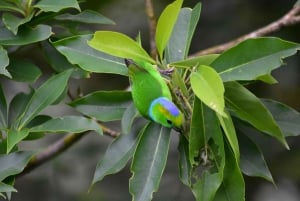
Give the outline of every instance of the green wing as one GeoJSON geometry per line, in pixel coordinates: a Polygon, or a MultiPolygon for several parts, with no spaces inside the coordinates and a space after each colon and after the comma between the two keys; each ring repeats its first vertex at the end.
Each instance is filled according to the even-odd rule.
{"type": "Polygon", "coordinates": [[[171,100],[171,94],[169,89],[166,83],[163,78],[157,70],[150,63],[140,62],[135,63],[129,60],[125,60],[129,70],[129,76],[131,84],[132,95],[134,103],[138,110],[143,116],[148,117],[148,110],[152,101],[159,97],[165,97],[171,100]]]}

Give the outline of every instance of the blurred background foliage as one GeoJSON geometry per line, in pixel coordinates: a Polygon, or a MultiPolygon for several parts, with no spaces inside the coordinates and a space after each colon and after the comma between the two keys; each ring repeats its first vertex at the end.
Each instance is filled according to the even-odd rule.
{"type": "MultiPolygon", "coordinates": [[[[128,180],[131,175],[128,168],[115,175],[107,177],[101,182],[95,185],[93,189],[88,193],[88,189],[98,160],[102,157],[111,139],[105,136],[100,138],[97,134],[87,136],[65,153],[30,173],[17,179],[16,187],[20,192],[13,194],[12,201],[23,201],[27,200],[34,201],[70,201],[120,201],[131,199],[128,190],[128,180]]],[[[293,6],[295,0],[230,0],[222,1],[202,0],[202,11],[199,24],[191,48],[191,53],[230,40],[267,24],[279,18],[293,6]]],[[[261,142],[266,159],[278,187],[261,179],[246,178],[246,200],[253,201],[293,201],[300,200],[300,173],[299,169],[300,163],[300,139],[295,138],[288,140],[292,150],[287,151],[278,143],[266,136],[261,142]]],[[[81,4],[82,9],[93,9],[116,22],[116,26],[106,25],[89,27],[90,30],[115,30],[135,37],[140,31],[144,47],[148,49],[149,33],[143,0],[104,0],[100,1],[92,0],[87,0],[81,4]]],[[[277,69],[273,75],[280,83],[270,86],[263,84],[258,84],[251,86],[251,90],[260,97],[278,100],[300,111],[300,57],[299,53],[285,60],[287,66],[277,69]]],[[[173,134],[168,163],[159,190],[154,197],[153,201],[169,201],[174,200],[181,201],[193,200],[192,193],[178,180],[177,161],[177,146],[178,136],[173,134]]],[[[128,85],[127,77],[93,74],[90,79],[86,79],[79,82],[70,83],[75,90],[80,84],[83,94],[96,90],[125,89],[128,85]]],[[[296,25],[272,34],[283,39],[300,43],[300,25],[296,25]]],[[[38,66],[44,66],[47,72],[44,59],[34,45],[14,56],[18,57],[25,56],[39,62],[38,66]]],[[[44,139],[24,144],[24,149],[42,148],[55,141],[60,136],[50,136],[44,139]]],[[[156,16],[161,12],[165,5],[169,4],[173,0],[153,0],[156,16]]],[[[15,83],[8,82],[4,85],[8,86],[12,95],[22,87],[15,83]]],[[[61,109],[52,105],[46,112],[59,114],[61,109]]],[[[192,7],[199,1],[193,0],[184,0],[184,6],[192,7]]]]}

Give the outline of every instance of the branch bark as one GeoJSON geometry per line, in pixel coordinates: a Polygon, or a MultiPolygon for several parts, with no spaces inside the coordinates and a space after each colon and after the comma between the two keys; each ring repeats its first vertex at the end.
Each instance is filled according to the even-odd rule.
{"type": "Polygon", "coordinates": [[[155,41],[156,23],[156,19],[154,13],[153,5],[151,0],[145,0],[146,13],[148,17],[149,30],[150,36],[150,50],[152,58],[156,59],[157,53],[155,41]]]}
{"type": "Polygon", "coordinates": [[[225,43],[208,48],[200,51],[189,56],[193,57],[203,55],[216,53],[220,53],[230,48],[238,43],[247,39],[252,38],[263,36],[276,32],[285,27],[294,25],[300,23],[300,14],[299,16],[300,10],[300,5],[296,5],[298,6],[295,6],[281,18],[263,27],[244,35],[225,43]]]}

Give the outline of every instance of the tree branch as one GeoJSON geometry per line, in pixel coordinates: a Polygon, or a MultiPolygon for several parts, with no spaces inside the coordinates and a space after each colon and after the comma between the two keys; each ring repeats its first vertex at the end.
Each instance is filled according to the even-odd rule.
{"type": "Polygon", "coordinates": [[[190,55],[191,57],[203,55],[216,53],[220,53],[230,48],[240,42],[250,38],[253,38],[267,35],[275,32],[278,31],[284,27],[291,26],[300,23],[300,14],[299,16],[300,10],[300,5],[296,5],[298,6],[295,6],[281,18],[273,22],[266,26],[239,37],[235,39],[225,43],[208,48],[204,50],[202,50],[194,54],[190,55]]]}
{"type": "Polygon", "coordinates": [[[155,40],[156,24],[156,19],[154,14],[153,5],[151,0],[145,0],[146,13],[148,17],[149,30],[150,36],[150,48],[151,56],[155,59],[157,55],[155,40]]]}

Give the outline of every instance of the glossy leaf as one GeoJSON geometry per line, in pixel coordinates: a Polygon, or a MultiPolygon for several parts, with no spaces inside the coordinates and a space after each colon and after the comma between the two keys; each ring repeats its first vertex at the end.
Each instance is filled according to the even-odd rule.
{"type": "Polygon", "coordinates": [[[8,119],[8,111],[7,104],[4,92],[2,87],[0,84],[0,128],[5,128],[7,127],[8,119]]]}
{"type": "Polygon", "coordinates": [[[125,35],[121,33],[110,31],[96,31],[92,39],[88,42],[89,45],[99,51],[118,57],[124,58],[141,61],[146,61],[152,63],[154,63],[154,61],[142,47],[135,41],[126,35],[125,35]]]}
{"type": "Polygon", "coordinates": [[[300,134],[300,113],[292,108],[282,103],[273,100],[261,99],[262,103],[267,107],[273,116],[276,122],[280,128],[282,132],[285,137],[294,136],[299,136],[300,134]]]}
{"type": "Polygon", "coordinates": [[[183,2],[183,0],[177,0],[167,6],[163,11],[160,16],[157,23],[155,38],[156,46],[160,57],[162,60],[164,50],[170,38],[178,16],[183,2]]]}
{"type": "Polygon", "coordinates": [[[73,107],[80,112],[88,116],[93,117],[101,121],[109,121],[118,120],[122,119],[123,114],[127,108],[132,102],[131,93],[123,91],[99,91],[87,95],[72,102],[68,104],[73,107]]]}
{"type": "Polygon", "coordinates": [[[0,45],[0,74],[2,74],[10,78],[11,78],[11,76],[9,72],[8,72],[6,68],[9,64],[9,58],[6,50],[0,45]]]}
{"type": "Polygon", "coordinates": [[[184,68],[191,68],[202,65],[210,66],[210,64],[220,55],[216,54],[209,54],[207,55],[206,55],[190,58],[180,61],[176,61],[176,62],[169,64],[172,66],[184,68]]]}
{"type": "Polygon", "coordinates": [[[67,133],[65,132],[74,133],[79,133],[87,131],[95,131],[100,134],[103,134],[101,127],[94,121],[91,119],[86,118],[81,116],[65,116],[63,117],[51,119],[37,126],[30,128],[30,132],[50,132],[55,133],[62,132],[67,133]]]}
{"type": "Polygon", "coordinates": [[[263,75],[268,74],[273,70],[283,65],[282,59],[290,56],[295,54],[300,47],[300,45],[295,43],[290,42],[279,39],[279,38],[266,37],[264,38],[259,38],[249,39],[244,41],[232,48],[231,48],[220,55],[211,65],[218,73],[219,71],[221,77],[224,82],[228,81],[241,80],[254,80],[263,75]]]}
{"type": "Polygon", "coordinates": [[[23,18],[17,17],[17,16],[10,13],[3,13],[2,18],[2,20],[7,29],[11,31],[14,35],[16,35],[20,26],[28,22],[32,19],[34,13],[32,12],[31,14],[23,18]]]}
{"type": "Polygon", "coordinates": [[[130,104],[124,112],[123,116],[121,120],[121,127],[122,133],[126,134],[129,133],[132,126],[132,124],[134,120],[139,114],[139,113],[136,108],[134,104],[132,104],[134,103],[130,104]]]}
{"type": "Polygon", "coordinates": [[[133,154],[135,150],[139,134],[143,131],[143,126],[144,128],[146,123],[145,120],[139,119],[141,120],[136,121],[134,125],[132,126],[131,131],[127,134],[122,134],[113,141],[107,149],[106,152],[103,157],[98,163],[95,171],[93,180],[92,185],[102,180],[105,176],[116,173],[123,169],[133,155],[133,154]]]}
{"type": "Polygon", "coordinates": [[[78,3],[77,0],[66,0],[62,1],[58,0],[41,0],[35,4],[34,7],[41,9],[44,12],[58,12],[64,9],[73,8],[78,9],[76,10],[80,11],[80,8],[78,3]]]}
{"type": "Polygon", "coordinates": [[[129,182],[129,189],[134,201],[151,201],[153,192],[157,191],[163,171],[165,167],[167,158],[170,140],[170,132],[171,130],[155,123],[151,122],[145,129],[142,134],[137,146],[133,159],[131,168],[132,176],[129,182]]]}
{"type": "Polygon", "coordinates": [[[5,154],[6,155],[2,154],[0,156],[0,181],[2,181],[6,178],[10,176],[15,175],[23,171],[23,170],[33,155],[33,152],[13,152],[15,153],[5,154]]]}
{"type": "Polygon", "coordinates": [[[84,35],[82,36],[76,36],[57,41],[52,43],[57,50],[67,58],[70,63],[79,65],[79,67],[86,71],[100,73],[110,73],[123,75],[127,75],[128,70],[125,65],[124,60],[119,58],[114,57],[95,50],[89,46],[88,47],[87,41],[91,39],[92,35],[84,35]]]}
{"type": "Polygon", "coordinates": [[[236,82],[226,82],[225,85],[225,97],[227,106],[241,119],[246,121],[259,130],[268,134],[274,137],[287,147],[288,146],[284,137],[279,127],[276,123],[272,115],[257,97],[244,87],[236,82]]]}
{"type": "Polygon", "coordinates": [[[193,72],[190,79],[191,85],[194,92],[197,97],[205,104],[220,115],[227,116],[224,112],[225,103],[224,102],[224,87],[221,79],[215,70],[208,66],[203,65],[198,68],[198,72],[193,72]]]}
{"type": "Polygon", "coordinates": [[[187,57],[191,40],[200,16],[201,6],[199,2],[195,7],[194,9],[187,8],[183,8],[181,9],[178,17],[169,40],[167,46],[165,50],[165,55],[167,63],[171,63],[171,62],[184,60],[187,57]]]}
{"type": "Polygon", "coordinates": [[[261,177],[269,181],[274,183],[272,176],[268,167],[265,161],[263,154],[257,145],[248,137],[240,130],[238,130],[240,147],[241,155],[240,166],[242,171],[245,175],[252,176],[261,177]]]}
{"type": "Polygon", "coordinates": [[[15,35],[8,30],[6,29],[0,29],[0,44],[3,45],[9,45],[7,46],[16,45],[25,45],[30,44],[48,39],[51,35],[52,34],[51,27],[46,25],[37,25],[36,27],[32,28],[25,26],[20,27],[17,35],[15,35]]]}
{"type": "Polygon", "coordinates": [[[8,129],[7,136],[7,153],[8,153],[13,149],[15,145],[19,143],[21,141],[28,136],[29,132],[29,130],[27,129],[18,130],[10,129],[9,131],[8,129]]]}
{"type": "Polygon", "coordinates": [[[60,15],[57,16],[53,19],[59,20],[76,22],[92,24],[115,24],[113,21],[105,17],[99,13],[92,10],[85,10],[77,14],[71,14],[67,13],[60,15]]]}
{"type": "Polygon", "coordinates": [[[30,62],[23,60],[12,60],[10,64],[7,68],[7,69],[11,75],[13,80],[20,82],[33,82],[37,80],[41,75],[41,71],[37,66],[30,62]]]}
{"type": "Polygon", "coordinates": [[[18,128],[22,128],[40,112],[49,105],[53,103],[64,91],[67,85],[68,81],[68,80],[72,72],[72,70],[68,70],[53,76],[41,85],[34,93],[26,106],[24,112],[20,117],[18,125],[18,128]]]}

